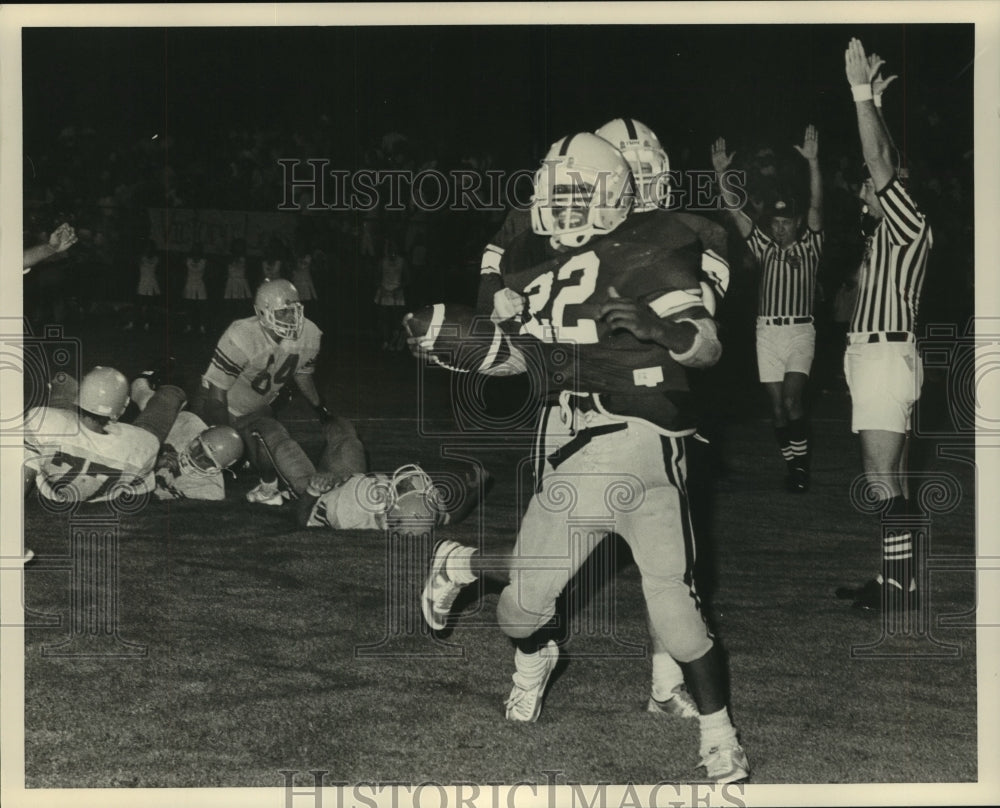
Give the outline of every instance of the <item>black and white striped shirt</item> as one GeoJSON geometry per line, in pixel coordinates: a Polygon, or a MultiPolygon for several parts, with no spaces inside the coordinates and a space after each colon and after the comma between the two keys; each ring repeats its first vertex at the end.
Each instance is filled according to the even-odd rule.
{"type": "Polygon", "coordinates": [[[812,316],[817,271],[822,251],[823,233],[807,229],[801,238],[784,250],[758,227],[754,226],[746,242],[762,269],[758,301],[758,317],[805,317],[812,316]]]}
{"type": "Polygon", "coordinates": [[[877,194],[885,215],[879,222],[871,238],[859,275],[859,293],[849,327],[850,333],[883,332],[913,332],[929,254],[933,241],[929,224],[897,177],[877,194]]]}

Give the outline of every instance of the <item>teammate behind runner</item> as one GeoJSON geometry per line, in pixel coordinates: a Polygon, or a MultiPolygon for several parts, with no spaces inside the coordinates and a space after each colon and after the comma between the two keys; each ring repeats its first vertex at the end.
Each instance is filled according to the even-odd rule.
{"type": "MultiPolygon", "coordinates": [[[[670,169],[669,158],[655,132],[643,123],[631,118],[616,118],[599,127],[595,133],[619,149],[628,163],[634,180],[635,194],[632,210],[633,214],[647,214],[681,221],[697,233],[701,242],[701,272],[702,304],[713,315],[728,288],[727,233],[721,226],[701,216],[674,210],[670,204],[670,169]]],[[[698,718],[698,709],[684,683],[683,672],[650,625],[652,647],[652,679],[647,711],[657,715],[698,718]]],[[[671,226],[664,220],[664,228],[671,226]]]]}
{"type": "MultiPolygon", "coordinates": [[[[823,244],[822,183],[818,160],[818,136],[815,126],[806,127],[803,145],[794,148],[808,161],[810,200],[805,219],[806,229],[802,231],[802,220],[794,200],[788,195],[780,197],[771,206],[767,234],[743,211],[727,204],[727,210],[762,270],[759,288],[756,340],[759,376],[770,401],[776,439],[787,467],[786,486],[791,493],[808,491],[810,471],[809,434],[804,394],[815,352],[815,331],[813,316],[816,276],[823,244]]],[[[718,177],[730,166],[735,153],[727,155],[725,138],[718,138],[712,146],[711,159],[718,177]]]]}

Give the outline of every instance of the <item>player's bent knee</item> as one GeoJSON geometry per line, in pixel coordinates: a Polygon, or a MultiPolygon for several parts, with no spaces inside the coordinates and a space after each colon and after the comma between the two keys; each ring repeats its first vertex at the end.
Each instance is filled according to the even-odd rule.
{"type": "Polygon", "coordinates": [[[144,410],[135,418],[134,425],[147,431],[154,435],[161,444],[165,441],[178,415],[186,400],[186,394],[183,389],[172,385],[165,385],[158,388],[144,410]]]}
{"type": "Polygon", "coordinates": [[[538,609],[527,608],[519,602],[518,588],[513,585],[508,585],[502,592],[497,607],[497,619],[500,629],[508,636],[516,639],[529,637],[550,620],[556,611],[554,601],[548,608],[538,609]]]}
{"type": "Polygon", "coordinates": [[[647,608],[654,631],[663,647],[677,662],[690,662],[703,656],[713,645],[706,623],[693,598],[690,588],[681,579],[654,585],[644,581],[647,608]]]}
{"type": "Polygon", "coordinates": [[[355,428],[349,420],[339,417],[335,417],[324,426],[325,448],[319,463],[320,470],[345,476],[357,473],[364,473],[368,471],[364,447],[357,435],[355,428]]]}
{"type": "Polygon", "coordinates": [[[685,663],[695,661],[703,656],[713,647],[713,642],[708,635],[703,622],[699,620],[700,626],[700,634],[689,633],[673,638],[664,638],[663,643],[666,647],[667,652],[679,663],[685,663]]]}
{"type": "Polygon", "coordinates": [[[357,438],[357,434],[354,426],[351,421],[340,416],[333,416],[323,427],[324,438],[330,442],[336,442],[348,438],[357,438]]]}
{"type": "Polygon", "coordinates": [[[284,425],[272,417],[265,416],[260,418],[252,424],[251,431],[259,434],[261,439],[270,447],[275,446],[282,441],[290,439],[290,434],[284,425]]]}

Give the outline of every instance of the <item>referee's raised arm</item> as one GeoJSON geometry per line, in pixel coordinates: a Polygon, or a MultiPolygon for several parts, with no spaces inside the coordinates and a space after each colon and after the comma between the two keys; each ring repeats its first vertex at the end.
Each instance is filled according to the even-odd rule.
{"type": "Polygon", "coordinates": [[[823,185],[818,158],[818,132],[815,126],[810,124],[806,129],[802,146],[794,146],[795,150],[808,162],[809,178],[810,200],[806,218],[807,227],[814,232],[821,232],[823,228],[823,185]]]}
{"type": "Polygon", "coordinates": [[[881,190],[890,182],[895,174],[892,157],[892,143],[881,116],[875,106],[872,85],[873,73],[861,41],[854,37],[849,43],[845,53],[845,71],[854,98],[863,157],[876,191],[881,190]]]}
{"type": "Polygon", "coordinates": [[[727,154],[725,138],[719,137],[711,146],[711,158],[717,181],[723,193],[723,201],[725,209],[734,222],[742,238],[747,239],[751,234],[754,224],[752,219],[740,208],[735,205],[737,200],[726,196],[722,181],[722,177],[732,163],[735,152],[727,154]]]}

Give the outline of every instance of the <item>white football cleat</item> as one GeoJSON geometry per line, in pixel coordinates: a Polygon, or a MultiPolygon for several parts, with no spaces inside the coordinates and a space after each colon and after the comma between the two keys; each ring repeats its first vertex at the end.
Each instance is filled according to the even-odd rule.
{"type": "Polygon", "coordinates": [[[450,554],[462,546],[457,541],[441,541],[436,548],[421,597],[421,606],[424,619],[433,630],[444,630],[453,603],[463,585],[454,581],[448,577],[446,563],[450,554]]]}
{"type": "Polygon", "coordinates": [[[698,765],[706,769],[708,780],[713,783],[722,784],[738,782],[744,782],[749,779],[750,771],[747,755],[739,744],[734,739],[731,743],[711,748],[698,765]]]}
{"type": "Polygon", "coordinates": [[[657,700],[651,694],[647,706],[647,712],[665,716],[674,716],[682,718],[698,718],[699,712],[696,704],[683,683],[673,688],[671,697],[663,701],[657,700]]]}
{"type": "MultiPolygon", "coordinates": [[[[543,696],[550,677],[559,660],[559,646],[551,640],[539,650],[539,657],[542,662],[541,669],[525,672],[518,670],[513,674],[514,685],[505,704],[507,720],[530,723],[536,722],[541,712],[543,696]]],[[[515,654],[516,665],[520,654],[515,654]]]]}
{"type": "Polygon", "coordinates": [[[254,504],[261,504],[271,506],[278,506],[282,505],[285,499],[282,493],[278,488],[277,482],[270,483],[260,482],[257,486],[246,494],[247,501],[254,504]]]}

